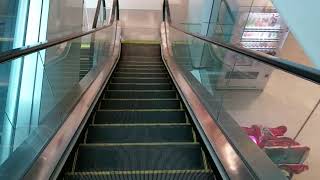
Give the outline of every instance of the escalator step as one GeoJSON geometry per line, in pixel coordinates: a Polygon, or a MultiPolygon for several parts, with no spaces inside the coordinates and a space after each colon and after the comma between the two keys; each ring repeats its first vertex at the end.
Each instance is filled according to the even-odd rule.
{"type": "Polygon", "coordinates": [[[119,66],[126,66],[124,65],[133,66],[163,66],[163,62],[161,61],[140,61],[129,60],[125,61],[119,61],[119,66]]]}
{"type": "Polygon", "coordinates": [[[97,124],[106,124],[115,123],[119,124],[124,123],[124,124],[129,123],[185,123],[186,119],[184,110],[173,110],[169,111],[153,110],[148,111],[142,110],[129,111],[125,110],[119,111],[115,111],[109,110],[111,111],[97,111],[95,116],[94,123],[97,124]]]}
{"type": "Polygon", "coordinates": [[[168,77],[168,74],[166,73],[124,73],[114,72],[114,77],[168,77]]]}
{"type": "Polygon", "coordinates": [[[165,73],[168,72],[164,69],[146,69],[148,68],[142,69],[126,68],[118,68],[117,67],[116,72],[122,73],[120,72],[135,73],[165,73]]]}
{"type": "MultiPolygon", "coordinates": [[[[93,113],[86,130],[83,131],[83,138],[78,140],[82,143],[74,149],[75,153],[68,165],[68,171],[62,178],[66,180],[70,179],[108,179],[112,180],[121,179],[149,180],[153,179],[196,180],[216,179],[214,173],[207,164],[206,158],[200,144],[196,142],[196,138],[186,112],[179,97],[165,65],[161,57],[161,49],[159,44],[141,44],[122,44],[120,59],[93,113]]],[[[83,78],[94,65],[91,56],[89,58],[90,50],[81,51],[80,61],[73,61],[63,64],[56,70],[52,70],[52,77],[59,77],[76,72],[75,78],[83,78]],[[61,73],[60,69],[71,69],[66,73],[61,73]]],[[[60,77],[54,83],[59,84],[60,77]]],[[[183,59],[183,64],[188,63],[183,59]]],[[[193,67],[189,62],[188,66],[193,67]]]]}
{"type": "Polygon", "coordinates": [[[154,45],[136,44],[124,44],[126,45],[122,45],[121,49],[121,53],[122,57],[125,56],[135,56],[152,57],[161,57],[161,50],[159,45],[154,45]]]}
{"type": "Polygon", "coordinates": [[[122,56],[121,59],[122,62],[132,61],[139,62],[161,62],[161,63],[163,62],[161,58],[162,57],[152,57],[136,56],[122,56]]]}
{"type": "Polygon", "coordinates": [[[128,68],[143,69],[154,69],[158,70],[157,69],[159,70],[166,69],[164,65],[133,65],[128,64],[124,65],[119,65],[118,68],[128,68]]]}
{"type": "Polygon", "coordinates": [[[125,83],[112,83],[108,86],[108,90],[172,90],[173,88],[173,86],[171,84],[167,83],[157,83],[153,84],[147,83],[143,84],[125,83]]]}
{"type": "Polygon", "coordinates": [[[110,99],[106,100],[102,100],[100,105],[100,109],[180,109],[180,101],[175,99],[154,99],[144,100],[122,99],[110,99]]]}
{"type": "Polygon", "coordinates": [[[168,142],[193,142],[192,130],[191,126],[182,124],[176,125],[172,124],[156,125],[151,124],[147,125],[132,124],[130,125],[90,125],[88,131],[86,143],[135,143],[168,142]]]}
{"type": "Polygon", "coordinates": [[[142,170],[166,170],[203,169],[204,165],[200,145],[197,143],[161,143],[157,144],[153,143],[145,144],[84,144],[80,145],[78,153],[77,160],[75,167],[75,171],[119,171],[142,170]]]}
{"type": "Polygon", "coordinates": [[[117,78],[115,77],[111,79],[111,83],[167,83],[171,81],[167,78],[117,78]]]}
{"type": "Polygon", "coordinates": [[[148,90],[150,91],[142,90],[133,91],[131,90],[109,90],[105,93],[104,97],[107,98],[127,99],[149,99],[172,98],[172,99],[176,98],[176,92],[173,90],[148,90]]]}
{"type": "Polygon", "coordinates": [[[134,171],[128,172],[129,171],[120,172],[122,171],[117,171],[107,172],[109,171],[101,172],[83,172],[67,173],[65,177],[65,180],[80,180],[78,179],[85,180],[129,180],[216,180],[215,176],[213,172],[209,170],[168,170],[160,171],[152,170],[150,171],[134,171]]]}

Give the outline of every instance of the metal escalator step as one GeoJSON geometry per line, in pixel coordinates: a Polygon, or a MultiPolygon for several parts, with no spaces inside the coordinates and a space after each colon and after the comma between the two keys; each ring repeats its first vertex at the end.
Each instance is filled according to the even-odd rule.
{"type": "Polygon", "coordinates": [[[150,64],[152,65],[148,65],[142,64],[144,65],[132,64],[120,64],[119,63],[118,68],[128,68],[143,69],[166,69],[164,65],[159,65],[161,64],[157,65],[157,64],[154,65],[150,64]]]}
{"type": "Polygon", "coordinates": [[[125,65],[136,66],[162,66],[164,65],[162,61],[143,61],[129,60],[123,61],[125,60],[120,60],[119,62],[119,66],[125,65]]]}
{"type": "Polygon", "coordinates": [[[115,77],[111,79],[111,83],[166,83],[170,82],[170,79],[168,78],[129,78],[131,77],[125,78],[119,78],[115,77]]]}
{"type": "Polygon", "coordinates": [[[114,77],[168,77],[168,74],[166,73],[123,73],[115,72],[113,73],[114,77]]]}
{"type": "Polygon", "coordinates": [[[122,56],[121,59],[121,61],[126,61],[124,62],[128,61],[141,62],[159,62],[163,63],[162,62],[161,56],[157,57],[152,57],[136,56],[122,56]]]}
{"type": "Polygon", "coordinates": [[[127,99],[149,99],[172,98],[172,99],[176,98],[176,91],[172,90],[139,90],[135,91],[129,90],[109,90],[105,92],[104,98],[108,98],[127,99]]]}
{"type": "Polygon", "coordinates": [[[147,111],[143,110],[137,110],[133,111],[123,110],[118,111],[110,110],[104,111],[106,110],[102,111],[97,111],[94,119],[94,123],[97,124],[106,124],[115,123],[119,124],[138,123],[184,123],[186,122],[185,111],[183,110],[170,110],[165,111],[157,110],[151,110],[147,111]]]}
{"type": "Polygon", "coordinates": [[[107,100],[102,100],[100,105],[100,109],[179,109],[180,107],[180,101],[175,99],[159,99],[155,100],[155,99],[146,100],[122,99],[124,100],[116,99],[109,99],[107,100]]]}
{"type": "Polygon", "coordinates": [[[167,83],[110,83],[108,87],[106,88],[109,90],[172,90],[173,88],[173,86],[171,84],[167,83]]]}
{"type": "Polygon", "coordinates": [[[149,69],[147,68],[143,69],[127,68],[118,68],[117,67],[116,72],[120,72],[135,73],[165,73],[168,71],[165,69],[149,69]]]}
{"type": "Polygon", "coordinates": [[[75,171],[119,171],[142,170],[170,170],[204,169],[204,167],[200,144],[196,143],[143,143],[139,144],[80,144],[77,159],[75,167],[75,171]]]}
{"type": "Polygon", "coordinates": [[[161,49],[159,45],[154,45],[136,44],[123,44],[121,48],[121,53],[122,57],[125,56],[135,56],[152,57],[161,57],[161,49]]]}
{"type": "Polygon", "coordinates": [[[111,125],[90,125],[88,129],[88,135],[87,133],[86,143],[140,143],[163,142],[192,142],[193,140],[192,129],[190,125],[176,125],[170,124],[162,125],[150,124],[148,125],[138,125],[132,126],[124,125],[120,125],[115,126],[111,125]]]}
{"type": "Polygon", "coordinates": [[[64,176],[65,180],[80,180],[78,179],[85,180],[103,180],[140,180],[214,180],[216,179],[214,174],[212,170],[152,170],[148,171],[98,171],[84,172],[80,172],[68,173],[64,176]]]}
{"type": "Polygon", "coordinates": [[[162,70],[166,70],[165,66],[163,65],[139,65],[141,66],[137,65],[131,65],[123,64],[125,65],[120,65],[119,64],[118,69],[134,69],[143,70],[147,69],[162,70]]]}

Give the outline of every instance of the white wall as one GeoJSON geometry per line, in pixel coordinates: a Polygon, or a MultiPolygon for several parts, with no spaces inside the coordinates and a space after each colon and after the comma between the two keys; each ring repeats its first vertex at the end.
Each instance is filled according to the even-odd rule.
{"type": "Polygon", "coordinates": [[[320,8],[320,1],[316,0],[305,1],[297,0],[273,0],[275,5],[280,12],[282,17],[285,19],[288,25],[296,38],[300,43],[303,47],[305,51],[310,57],[314,63],[319,69],[320,65],[320,59],[319,61],[320,55],[319,46],[320,40],[319,31],[320,27],[319,23],[320,15],[319,6],[320,8]]]}
{"type": "Polygon", "coordinates": [[[162,4],[163,0],[121,0],[119,1],[120,9],[133,9],[150,10],[161,10],[162,8],[162,4]]]}

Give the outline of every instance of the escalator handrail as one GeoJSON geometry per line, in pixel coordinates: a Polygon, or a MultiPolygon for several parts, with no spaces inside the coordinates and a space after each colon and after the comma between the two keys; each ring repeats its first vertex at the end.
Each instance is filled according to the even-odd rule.
{"type": "Polygon", "coordinates": [[[215,40],[209,38],[195,33],[188,32],[174,25],[171,20],[170,9],[169,4],[169,0],[163,0],[163,22],[168,22],[169,26],[178,31],[209,43],[225,48],[232,51],[254,59],[258,61],[272,66],[294,75],[298,76],[304,79],[312,82],[320,85],[320,70],[313,68],[287,60],[262,53],[234,45],[215,40]]]}
{"type": "MultiPolygon", "coordinates": [[[[44,42],[39,43],[34,45],[25,46],[20,48],[13,49],[0,54],[0,63],[4,63],[4,62],[24,56],[38,51],[52,47],[56,45],[70,41],[96,32],[107,28],[112,26],[115,20],[119,20],[119,5],[118,0],[113,0],[112,10],[111,15],[110,21],[107,25],[84,32],[70,34],[60,38],[58,38],[44,42]]],[[[99,8],[100,10],[101,3],[98,3],[97,8],[99,8]]],[[[95,15],[95,17],[97,17],[99,12],[98,10],[95,15]]],[[[104,0],[98,0],[100,1],[98,2],[102,1],[104,0]]]]}

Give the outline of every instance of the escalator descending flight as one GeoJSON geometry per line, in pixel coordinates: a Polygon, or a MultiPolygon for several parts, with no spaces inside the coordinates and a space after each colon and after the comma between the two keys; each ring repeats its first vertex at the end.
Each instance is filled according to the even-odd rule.
{"type": "Polygon", "coordinates": [[[180,98],[161,58],[160,44],[123,44],[121,57],[116,68],[92,114],[87,127],[83,132],[83,137],[75,147],[66,164],[63,172],[60,176],[61,179],[177,179],[221,179],[198,135],[183,103],[180,98]]]}

